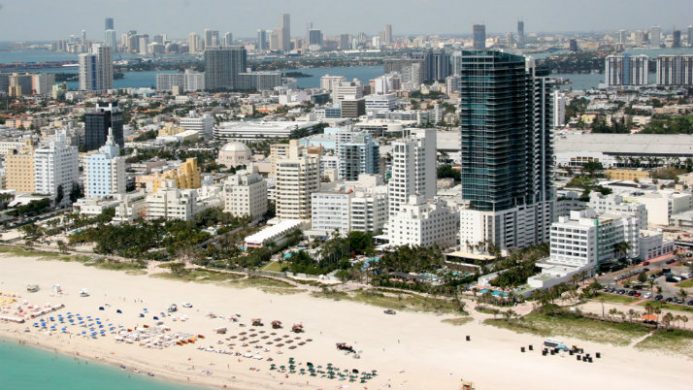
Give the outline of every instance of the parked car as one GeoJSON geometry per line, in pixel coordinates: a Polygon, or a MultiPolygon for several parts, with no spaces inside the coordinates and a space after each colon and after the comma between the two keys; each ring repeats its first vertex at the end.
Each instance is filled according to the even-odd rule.
{"type": "Polygon", "coordinates": [[[655,296],[655,300],[660,301],[664,298],[663,297],[661,294],[659,294],[655,296]]]}
{"type": "Polygon", "coordinates": [[[645,292],[642,296],[643,298],[648,299],[652,298],[652,293],[650,292],[645,292]]]}

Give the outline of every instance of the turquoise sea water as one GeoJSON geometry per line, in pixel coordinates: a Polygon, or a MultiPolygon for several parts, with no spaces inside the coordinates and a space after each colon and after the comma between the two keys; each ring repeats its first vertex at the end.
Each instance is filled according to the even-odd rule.
{"type": "Polygon", "coordinates": [[[20,345],[11,341],[0,340],[0,389],[7,390],[174,390],[196,390],[192,387],[181,386],[154,380],[148,377],[133,374],[114,368],[96,363],[77,360],[49,352],[20,345]]]}

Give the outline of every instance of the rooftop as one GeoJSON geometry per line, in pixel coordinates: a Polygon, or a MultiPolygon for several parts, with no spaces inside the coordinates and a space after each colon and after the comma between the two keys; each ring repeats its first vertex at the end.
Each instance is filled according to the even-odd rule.
{"type": "Polygon", "coordinates": [[[275,225],[269,226],[258,232],[245,238],[244,242],[251,243],[261,245],[267,240],[273,238],[277,236],[285,233],[290,230],[300,227],[302,223],[300,220],[283,220],[275,225]]]}
{"type": "Polygon", "coordinates": [[[626,134],[597,134],[588,133],[584,134],[573,134],[557,135],[555,141],[555,153],[576,152],[596,152],[616,154],[652,154],[693,156],[693,135],[626,134]]]}

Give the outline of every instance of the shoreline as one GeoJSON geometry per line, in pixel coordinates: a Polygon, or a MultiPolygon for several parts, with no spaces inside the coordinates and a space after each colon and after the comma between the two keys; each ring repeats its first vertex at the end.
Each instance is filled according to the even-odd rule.
{"type": "Polygon", "coordinates": [[[78,335],[83,328],[71,328],[68,334],[32,327],[33,320],[23,324],[1,323],[0,337],[72,358],[116,368],[124,365],[129,374],[141,375],[154,374],[153,380],[202,388],[253,389],[339,389],[346,384],[351,389],[417,389],[422,388],[457,389],[461,380],[473,382],[479,390],[525,387],[535,390],[552,390],[552,384],[570,377],[563,390],[575,390],[587,387],[600,388],[604,381],[615,382],[613,389],[630,389],[645,386],[665,386],[672,390],[689,390],[693,359],[656,352],[641,352],[633,348],[560,337],[568,345],[576,344],[591,352],[601,352],[605,358],[587,366],[569,359],[542,356],[540,351],[522,354],[519,349],[524,345],[541,346],[544,337],[518,333],[483,324],[484,315],[471,310],[470,320],[456,327],[442,321],[453,316],[399,310],[395,316],[383,315],[383,308],[352,301],[317,298],[306,292],[294,294],[269,294],[258,288],[186,282],[87,267],[77,262],[46,261],[0,253],[0,291],[20,293],[20,299],[42,304],[65,303],[63,311],[98,316],[109,322],[129,328],[152,324],[151,315],[164,311],[173,301],[179,305],[178,312],[164,316],[165,326],[171,328],[167,335],[182,332],[193,335],[204,334],[205,338],[192,345],[149,348],[140,341],[130,344],[116,341],[116,336],[86,337],[78,335]],[[367,372],[377,370],[378,376],[364,384],[299,374],[309,361],[317,365],[327,364],[367,372]],[[285,365],[288,358],[296,358],[296,373],[274,371],[269,365],[285,365]],[[342,342],[352,345],[361,357],[338,351],[334,344],[342,342]],[[290,331],[291,324],[305,325],[305,333],[295,334],[290,331]],[[25,293],[27,283],[40,284],[40,292],[25,293]],[[276,319],[284,322],[282,329],[275,329],[269,324],[276,319]],[[265,326],[252,326],[252,318],[262,318],[265,326]],[[263,357],[260,361],[244,352],[251,349],[263,357]],[[59,283],[64,291],[53,295],[51,287],[59,283]],[[280,336],[283,347],[266,344],[280,336]],[[78,292],[86,287],[91,295],[84,299],[78,292]],[[219,352],[223,347],[246,356],[219,352]],[[150,308],[146,318],[141,317],[143,308],[150,308]],[[225,334],[216,334],[215,329],[226,328],[225,334]],[[183,302],[192,302],[193,308],[183,307],[183,302]],[[263,344],[263,351],[252,348],[263,344]],[[501,366],[506,375],[498,375],[501,366]]]}
{"type": "Polygon", "coordinates": [[[145,379],[177,386],[190,386],[191,388],[208,389],[212,389],[217,387],[208,384],[200,383],[186,382],[178,378],[164,374],[154,374],[151,370],[147,372],[145,368],[129,366],[117,359],[112,359],[87,356],[73,351],[71,352],[53,345],[49,345],[38,341],[29,341],[24,337],[18,336],[18,333],[10,332],[0,328],[0,342],[5,342],[25,348],[41,351],[45,353],[58,355],[65,359],[71,359],[88,364],[95,364],[119,372],[125,372],[129,375],[133,375],[145,379]],[[155,375],[149,375],[151,373],[155,375]]]}

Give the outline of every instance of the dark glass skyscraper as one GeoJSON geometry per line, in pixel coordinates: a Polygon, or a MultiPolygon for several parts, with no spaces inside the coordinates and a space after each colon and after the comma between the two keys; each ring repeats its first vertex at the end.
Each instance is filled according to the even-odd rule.
{"type": "Polygon", "coordinates": [[[482,50],[486,48],[486,26],[484,25],[478,24],[473,26],[473,48],[476,50],[482,50]]]}
{"type": "Polygon", "coordinates": [[[471,53],[467,52],[462,55],[461,82],[461,139],[463,199],[469,201],[473,209],[492,211],[506,209],[526,201],[527,191],[527,182],[521,179],[527,177],[527,154],[528,130],[530,117],[528,89],[524,58],[499,52],[483,52],[471,53]]]}
{"type": "Polygon", "coordinates": [[[430,82],[443,80],[451,74],[451,59],[449,54],[444,50],[430,50],[424,53],[424,82],[430,82]]]}
{"type": "Polygon", "coordinates": [[[681,48],[682,46],[682,35],[680,30],[675,30],[673,31],[672,40],[672,48],[681,48]]]}
{"type": "Polygon", "coordinates": [[[105,18],[105,30],[114,30],[114,20],[112,17],[109,17],[105,18]]]}
{"type": "Polygon", "coordinates": [[[112,102],[99,102],[94,110],[85,114],[85,127],[84,150],[87,151],[95,150],[104,145],[107,139],[109,128],[112,128],[114,140],[122,149],[124,147],[123,126],[123,119],[122,112],[116,101],[112,102]]]}
{"type": "Polygon", "coordinates": [[[526,44],[526,40],[525,31],[524,21],[518,21],[517,24],[517,47],[520,48],[524,48],[526,44]]]}
{"type": "Polygon", "coordinates": [[[239,73],[245,72],[247,60],[247,53],[244,47],[240,46],[233,47],[206,49],[204,54],[205,60],[205,88],[212,91],[219,90],[233,90],[239,88],[239,73]]]}
{"type": "MultiPolygon", "coordinates": [[[[552,216],[553,189],[551,179],[553,163],[552,129],[552,81],[545,77],[548,73],[540,71],[524,57],[501,52],[485,51],[462,52],[460,82],[461,166],[462,198],[466,206],[464,213],[477,212],[489,221],[485,225],[484,240],[492,242],[502,249],[526,246],[547,240],[552,216]]],[[[462,231],[465,232],[464,221],[471,221],[475,218],[462,218],[462,231]]]]}

